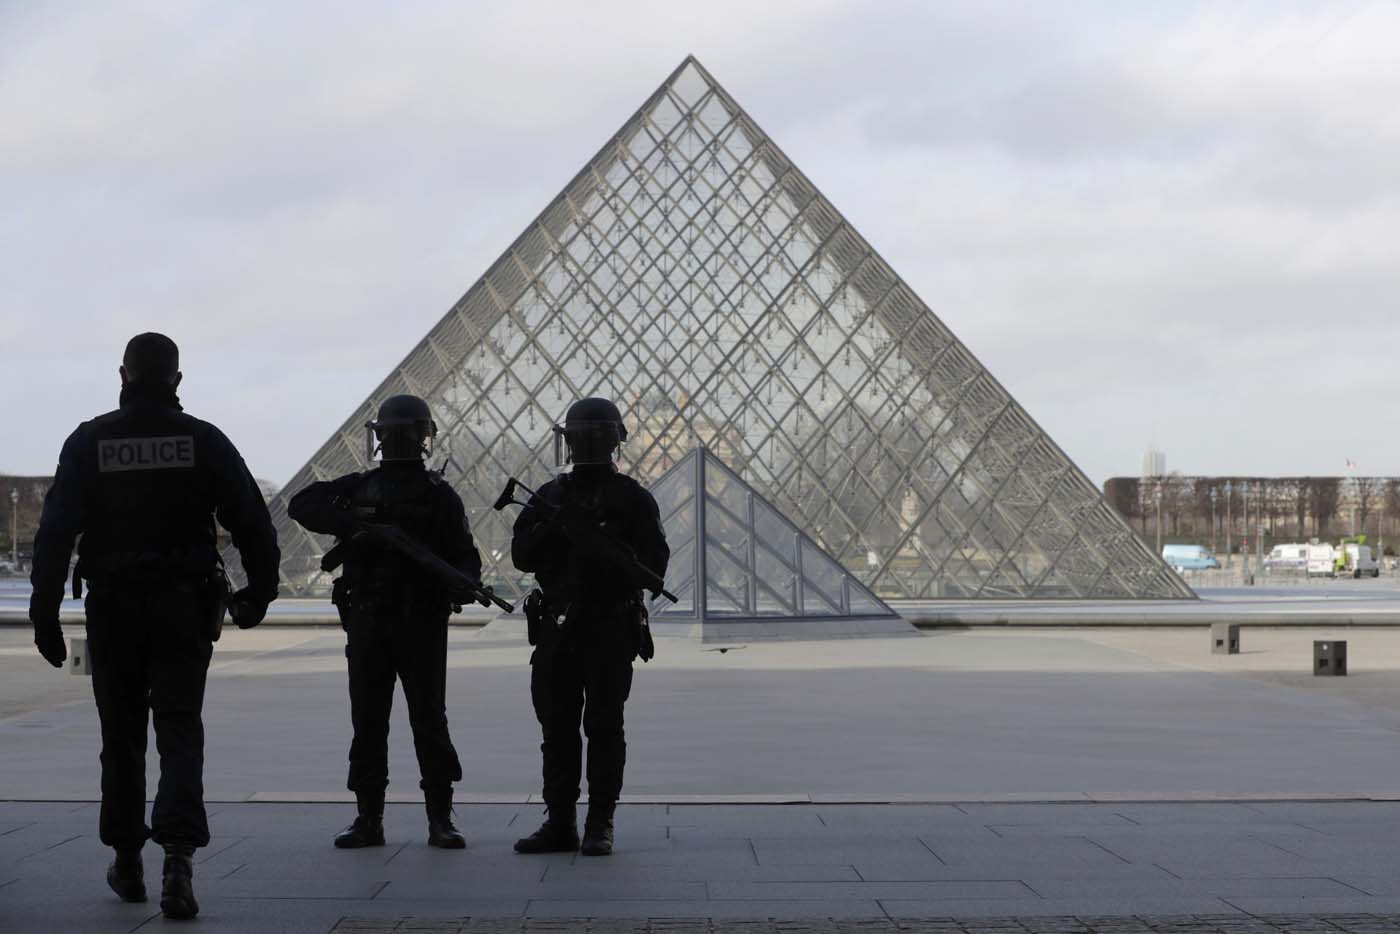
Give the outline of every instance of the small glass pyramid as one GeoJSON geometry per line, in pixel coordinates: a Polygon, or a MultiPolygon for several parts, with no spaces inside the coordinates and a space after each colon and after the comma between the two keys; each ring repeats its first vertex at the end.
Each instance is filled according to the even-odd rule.
{"type": "Polygon", "coordinates": [[[659,507],[672,554],[667,575],[667,589],[680,598],[677,604],[663,598],[653,599],[648,609],[654,622],[735,623],[841,622],[840,631],[853,635],[864,625],[897,621],[896,627],[878,626],[880,632],[909,629],[899,616],[705,447],[694,448],[650,487],[659,507]]]}

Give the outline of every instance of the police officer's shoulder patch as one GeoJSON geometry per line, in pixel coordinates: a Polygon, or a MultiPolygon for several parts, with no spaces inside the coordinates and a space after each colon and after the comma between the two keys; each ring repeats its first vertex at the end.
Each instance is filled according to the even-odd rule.
{"type": "Polygon", "coordinates": [[[191,468],[195,466],[194,436],[179,436],[99,439],[97,457],[99,472],[191,468]]]}

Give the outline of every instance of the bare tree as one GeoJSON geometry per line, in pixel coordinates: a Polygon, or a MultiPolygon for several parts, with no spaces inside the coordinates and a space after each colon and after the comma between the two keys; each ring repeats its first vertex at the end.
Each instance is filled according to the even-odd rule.
{"type": "Polygon", "coordinates": [[[1392,533],[1397,527],[1397,519],[1400,519],[1400,478],[1393,478],[1388,481],[1385,496],[1385,512],[1390,517],[1392,533]]]}
{"type": "Polygon", "coordinates": [[[1148,535],[1148,518],[1152,517],[1154,530],[1156,526],[1156,498],[1159,488],[1157,479],[1138,483],[1138,507],[1140,519],[1142,537],[1146,539],[1148,535]]]}
{"type": "Polygon", "coordinates": [[[1353,482],[1353,501],[1358,523],[1358,531],[1364,534],[1370,518],[1382,504],[1385,495],[1386,479],[1371,477],[1358,477],[1353,482]]]}
{"type": "Polygon", "coordinates": [[[1140,483],[1139,479],[1134,477],[1114,477],[1105,482],[1104,489],[1105,497],[1113,508],[1128,521],[1141,518],[1140,483]]]}
{"type": "Polygon", "coordinates": [[[1162,512],[1171,520],[1171,534],[1177,537],[1180,533],[1180,519],[1184,510],[1188,507],[1189,503],[1185,495],[1185,481],[1179,472],[1173,472],[1168,476],[1161,479],[1162,512]]]}
{"type": "Polygon", "coordinates": [[[1307,538],[1306,520],[1309,514],[1309,505],[1311,494],[1311,482],[1309,478],[1291,478],[1285,482],[1289,485],[1292,501],[1293,511],[1296,516],[1298,538],[1307,538]]]}
{"type": "Polygon", "coordinates": [[[1192,533],[1203,541],[1214,535],[1214,528],[1207,525],[1207,535],[1201,535],[1200,525],[1211,522],[1212,510],[1211,494],[1215,487],[1214,478],[1196,477],[1190,480],[1191,492],[1191,505],[1194,515],[1194,520],[1192,524],[1192,533]]]}
{"type": "Polygon", "coordinates": [[[1288,516],[1291,495],[1286,481],[1281,481],[1275,478],[1265,478],[1263,482],[1264,488],[1264,499],[1266,511],[1269,521],[1269,534],[1271,539],[1278,539],[1278,524],[1288,516]]]}
{"type": "Polygon", "coordinates": [[[1328,528],[1337,511],[1340,499],[1340,477],[1316,477],[1308,479],[1309,489],[1308,506],[1313,518],[1315,532],[1319,538],[1326,538],[1328,528]]]}

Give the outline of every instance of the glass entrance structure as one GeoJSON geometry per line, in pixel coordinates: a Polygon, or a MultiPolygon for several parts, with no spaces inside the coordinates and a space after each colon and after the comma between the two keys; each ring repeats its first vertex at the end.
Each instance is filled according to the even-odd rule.
{"type": "Polygon", "coordinates": [[[698,626],[702,638],[804,635],[912,634],[914,629],[705,447],[694,449],[652,485],[672,555],[666,578],[667,589],[680,599],[675,604],[664,598],[652,598],[648,610],[654,625],[687,623],[698,626]]]}
{"type": "Polygon", "coordinates": [[[286,499],[308,482],[367,467],[361,428],[386,396],[410,391],[427,399],[441,428],[438,444],[443,473],[463,496],[491,583],[519,597],[531,584],[509,564],[510,515],[489,508],[511,474],[535,486],[554,470],[551,427],[577,397],[602,394],[619,403],[632,433],[621,454],[621,467],[649,485],[702,445],[868,592],[881,598],[1191,598],[1193,593],[1124,523],[1089,480],[696,60],[688,57],[322,446],[270,506],[284,547],[283,585],[294,593],[328,588],[318,562],[328,544],[287,519],[286,499]]]}

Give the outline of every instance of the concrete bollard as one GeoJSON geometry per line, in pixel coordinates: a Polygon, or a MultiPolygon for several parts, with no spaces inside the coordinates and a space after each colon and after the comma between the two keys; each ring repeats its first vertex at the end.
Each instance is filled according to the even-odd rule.
{"type": "Polygon", "coordinates": [[[84,676],[91,676],[90,661],[86,647],[86,637],[73,637],[70,641],[69,649],[68,670],[71,675],[84,676]]]}
{"type": "Polygon", "coordinates": [[[1211,634],[1212,654],[1238,654],[1240,650],[1239,633],[1240,628],[1239,624],[1222,623],[1212,623],[1211,628],[1211,634]]]}
{"type": "Polygon", "coordinates": [[[1347,676],[1347,641],[1314,641],[1314,676],[1347,676]]]}

